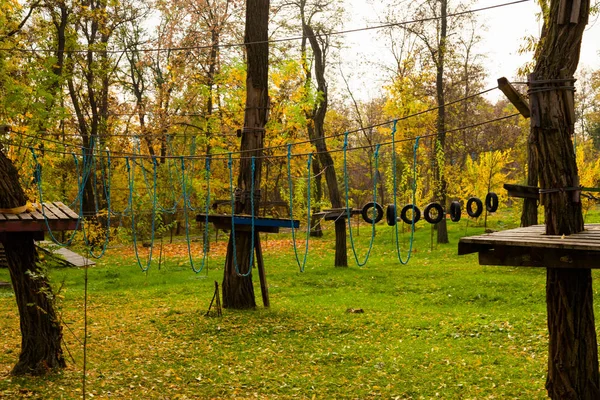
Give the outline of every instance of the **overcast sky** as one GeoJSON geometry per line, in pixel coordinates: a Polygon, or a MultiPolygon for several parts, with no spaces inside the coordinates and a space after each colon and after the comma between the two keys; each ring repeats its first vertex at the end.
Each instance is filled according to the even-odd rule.
{"type": "MultiPolygon", "coordinates": [[[[519,55],[518,50],[525,36],[532,35],[538,39],[542,25],[535,19],[539,8],[534,1],[527,2],[477,13],[478,20],[486,27],[479,33],[482,38],[478,51],[485,55],[484,62],[488,74],[484,88],[496,86],[498,77],[505,76],[510,79],[515,78],[517,69],[531,59],[532,55],[519,55]]],[[[381,95],[384,76],[382,71],[377,68],[362,68],[358,65],[365,60],[379,62],[391,61],[390,53],[377,30],[345,35],[350,48],[343,50],[341,57],[341,67],[345,75],[352,77],[351,86],[355,93],[363,100],[381,95]]],[[[379,24],[377,15],[381,12],[380,1],[347,0],[352,18],[345,24],[344,29],[350,29],[379,24]]],[[[590,21],[583,38],[580,66],[600,70],[600,24],[594,16],[590,21]]],[[[479,0],[470,8],[480,8],[504,3],[511,0],[479,0]]],[[[500,92],[492,92],[491,97],[496,99],[500,92]]]]}

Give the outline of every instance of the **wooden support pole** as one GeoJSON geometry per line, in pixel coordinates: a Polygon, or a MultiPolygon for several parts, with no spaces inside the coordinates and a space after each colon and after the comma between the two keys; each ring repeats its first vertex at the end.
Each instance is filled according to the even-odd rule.
{"type": "Polygon", "coordinates": [[[260,239],[260,234],[256,233],[254,237],[255,243],[254,243],[256,258],[257,266],[261,288],[261,292],[262,296],[263,304],[265,308],[270,308],[270,303],[268,289],[266,278],[266,271],[264,266],[264,262],[262,254],[262,249],[260,239]]]}
{"type": "Polygon", "coordinates": [[[508,99],[517,109],[525,118],[529,118],[531,114],[529,106],[526,101],[523,97],[512,85],[507,78],[503,77],[497,80],[498,84],[498,88],[503,92],[508,99]]]}

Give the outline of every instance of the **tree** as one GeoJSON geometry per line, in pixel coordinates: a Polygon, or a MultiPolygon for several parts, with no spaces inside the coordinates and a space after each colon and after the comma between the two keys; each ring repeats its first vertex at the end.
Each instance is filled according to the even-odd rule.
{"type": "MultiPolygon", "coordinates": [[[[322,171],[325,176],[330,201],[333,208],[342,208],[343,204],[338,185],[337,176],[333,160],[327,149],[324,124],[328,106],[328,89],[325,74],[327,54],[330,36],[318,34],[319,30],[315,31],[312,19],[319,12],[328,5],[317,3],[311,11],[307,13],[307,0],[300,0],[299,4],[303,35],[301,52],[305,70],[307,86],[313,85],[312,72],[308,62],[306,50],[306,41],[310,44],[314,66],[314,70],[316,82],[317,100],[309,116],[308,134],[317,151],[316,158],[317,162],[313,163],[315,175],[319,175],[322,171]],[[317,164],[321,171],[317,172],[317,164]]],[[[346,222],[344,218],[340,218],[335,221],[336,247],[334,262],[335,267],[348,267],[347,252],[346,222]]],[[[317,179],[317,197],[321,192],[320,186],[320,179],[317,179]]]]}
{"type": "MultiPolygon", "coordinates": [[[[62,338],[62,328],[57,318],[53,303],[54,295],[46,274],[39,262],[34,242],[34,236],[32,232],[11,232],[10,235],[0,233],[0,240],[4,247],[19,313],[21,334],[21,350],[18,361],[11,372],[16,375],[30,374],[41,375],[57,368],[62,368],[66,366],[61,346],[62,338]]],[[[19,207],[25,205],[27,201],[25,194],[19,183],[18,172],[0,148],[0,208],[7,209],[19,207]]]]}
{"type": "MultiPolygon", "coordinates": [[[[579,59],[582,35],[588,20],[590,4],[588,0],[573,2],[551,0],[547,5],[540,41],[536,54],[536,65],[530,77],[530,101],[532,109],[530,140],[539,169],[540,187],[559,190],[544,195],[542,201],[545,208],[546,234],[557,235],[568,235],[582,231],[584,227],[581,204],[572,191],[559,189],[579,186],[579,181],[575,155],[571,138],[574,132],[574,118],[573,93],[567,89],[574,83],[573,78],[579,59]]],[[[548,372],[546,386],[550,399],[600,399],[600,377],[598,363],[598,352],[593,309],[593,294],[591,270],[583,268],[563,269],[548,268],[546,290],[549,338],[548,372]]]]}
{"type": "MultiPolygon", "coordinates": [[[[264,130],[267,120],[269,103],[268,90],[268,34],[269,0],[248,0],[246,4],[246,24],[245,39],[247,54],[246,107],[240,150],[243,156],[240,160],[240,166],[237,184],[241,194],[240,198],[236,202],[236,213],[251,213],[251,198],[258,199],[256,188],[260,187],[261,177],[262,157],[265,134],[264,130]],[[251,157],[255,157],[255,173],[252,173],[251,162],[251,157]],[[250,191],[254,186],[255,192],[250,191]]],[[[257,233],[253,244],[250,233],[236,230],[235,234],[231,233],[228,245],[225,265],[223,285],[223,307],[242,309],[256,307],[252,282],[252,274],[245,275],[250,269],[250,254],[255,245],[260,247],[260,238],[257,233]],[[235,269],[238,264],[239,274],[235,269]],[[233,255],[238,255],[236,260],[233,255]],[[234,243],[236,248],[234,253],[234,243]]]]}

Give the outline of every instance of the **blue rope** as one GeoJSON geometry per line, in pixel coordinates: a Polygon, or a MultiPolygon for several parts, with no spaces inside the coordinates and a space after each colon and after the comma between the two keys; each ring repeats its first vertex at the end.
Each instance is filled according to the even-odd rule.
{"type": "MultiPolygon", "coordinates": [[[[135,225],[135,214],[133,210],[133,197],[135,178],[135,173],[134,169],[135,165],[130,166],[129,157],[125,157],[129,183],[129,189],[128,208],[131,210],[132,234],[133,243],[137,262],[142,272],[147,272],[151,266],[155,229],[155,217],[157,205],[156,192],[156,172],[154,175],[154,189],[151,231],[151,246],[149,252],[148,260],[145,267],[143,266],[139,256],[137,242],[137,237],[135,225]]],[[[154,168],[156,168],[156,160],[153,156],[154,168]]]]}
{"type": "MultiPolygon", "coordinates": [[[[177,210],[177,207],[182,198],[176,200],[174,195],[173,198],[173,205],[170,207],[163,207],[157,200],[157,208],[161,211],[165,213],[171,214],[175,214],[177,210]]],[[[136,159],[133,159],[134,163],[136,163],[140,166],[146,187],[150,195],[153,190],[149,187],[151,186],[148,179],[146,171],[140,161],[136,161],[136,159]]],[[[141,156],[141,139],[138,135],[135,147],[137,154],[141,156]]],[[[171,189],[175,185],[170,185],[171,189]]],[[[167,139],[167,143],[169,143],[168,138],[167,139]]],[[[152,157],[154,160],[155,156],[152,157]]]]}
{"type": "MultiPolygon", "coordinates": [[[[103,184],[105,194],[107,201],[107,220],[104,244],[103,244],[101,252],[99,254],[95,254],[89,244],[85,229],[85,223],[82,230],[84,235],[84,240],[87,246],[87,250],[88,254],[94,258],[99,259],[104,255],[108,247],[109,242],[110,238],[111,197],[110,191],[111,181],[111,172],[110,174],[111,162],[110,151],[106,149],[107,157],[107,183],[103,184]]],[[[98,213],[97,201],[95,198],[96,208],[96,213],[98,213]]],[[[96,178],[94,173],[94,187],[96,183],[96,178]]],[[[96,193],[95,189],[93,193],[96,193]]]]}
{"type": "MultiPolygon", "coordinates": [[[[349,188],[347,164],[348,131],[347,133],[346,131],[344,139],[343,151],[344,165],[344,175],[346,203],[346,211],[348,222],[350,240],[352,249],[356,263],[360,267],[364,266],[367,262],[370,256],[373,246],[375,235],[375,218],[372,218],[371,227],[371,237],[368,250],[363,261],[361,262],[358,257],[355,246],[353,235],[350,210],[349,205],[349,188]]],[[[377,174],[375,173],[373,177],[373,209],[377,199],[377,174]]],[[[375,171],[377,171],[378,167],[379,152],[380,144],[377,144],[375,148],[374,159],[375,157],[375,171]]]]}
{"type": "Polygon", "coordinates": [[[293,245],[296,261],[300,269],[300,272],[304,272],[307,260],[309,242],[310,230],[311,200],[311,167],[313,154],[309,152],[307,164],[307,210],[307,228],[304,254],[302,263],[300,263],[296,241],[293,212],[293,184],[291,176],[291,160],[292,156],[291,152],[292,144],[288,144],[288,152],[287,156],[288,160],[287,166],[289,194],[289,211],[290,215],[293,245]]]}
{"type": "MultiPolygon", "coordinates": [[[[34,168],[34,178],[37,185],[41,208],[41,212],[43,216],[46,227],[50,237],[54,243],[62,247],[69,246],[72,242],[82,221],[82,211],[81,207],[75,228],[66,242],[60,242],[54,235],[49,223],[48,217],[45,211],[45,207],[43,206],[44,200],[42,184],[42,169],[34,149],[33,147],[29,147],[30,150],[33,156],[34,168]]],[[[78,193],[79,203],[83,204],[81,199],[83,191],[80,186],[78,193]]]]}
{"type": "Polygon", "coordinates": [[[228,155],[228,164],[230,183],[231,207],[232,210],[231,215],[231,223],[232,227],[231,232],[233,252],[233,261],[236,273],[239,277],[246,277],[251,275],[253,265],[254,247],[254,234],[255,228],[254,221],[255,217],[254,212],[254,187],[255,165],[255,157],[252,155],[251,164],[251,219],[251,237],[252,245],[251,243],[250,261],[248,270],[245,274],[240,273],[237,258],[236,240],[235,229],[235,224],[234,220],[235,216],[235,196],[233,188],[232,156],[230,152],[228,155]]]}
{"type": "Polygon", "coordinates": [[[195,273],[199,273],[204,269],[207,260],[209,224],[208,217],[210,205],[210,158],[206,158],[205,167],[205,175],[207,186],[207,194],[205,206],[205,228],[204,233],[203,256],[201,267],[197,270],[195,266],[192,255],[189,231],[189,225],[188,208],[191,202],[187,197],[187,193],[185,175],[185,166],[184,157],[179,158],[181,162],[182,178],[182,189],[184,201],[184,209],[185,227],[189,261],[192,269],[195,273]]]}
{"type": "MultiPolygon", "coordinates": [[[[392,157],[393,179],[394,219],[397,220],[397,183],[396,162],[395,139],[397,120],[394,120],[391,134],[392,136],[392,157]]],[[[400,263],[406,265],[409,261],[411,257],[414,242],[415,222],[411,223],[411,233],[409,243],[409,248],[406,260],[403,260],[400,250],[398,227],[397,222],[395,225],[395,233],[397,256],[400,263]]],[[[415,144],[413,148],[413,174],[412,197],[412,212],[411,219],[414,221],[416,197],[416,191],[417,185],[416,181],[417,159],[417,153],[420,137],[419,135],[415,140],[415,144]]]]}

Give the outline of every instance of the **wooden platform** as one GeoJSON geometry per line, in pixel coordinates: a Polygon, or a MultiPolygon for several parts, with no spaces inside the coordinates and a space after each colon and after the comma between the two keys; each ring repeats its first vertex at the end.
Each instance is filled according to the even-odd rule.
{"type": "Polygon", "coordinates": [[[66,266],[72,266],[79,267],[92,266],[96,264],[95,262],[80,255],[66,248],[57,246],[51,242],[47,241],[41,241],[36,244],[39,249],[56,258],[63,264],[66,266]]]}
{"type": "Polygon", "coordinates": [[[51,230],[56,231],[62,231],[75,230],[80,216],[74,212],[61,202],[48,202],[43,204],[43,210],[28,211],[20,214],[10,214],[0,213],[0,233],[5,232],[41,232],[49,230],[45,220],[46,218],[51,230]]]}
{"type": "Polygon", "coordinates": [[[518,266],[560,268],[600,268],[600,224],[587,224],[584,231],[569,236],[551,235],[545,235],[545,225],[540,225],[497,232],[476,236],[460,238],[458,250],[459,255],[474,253],[479,253],[479,265],[518,266]]]}
{"type": "MultiPolygon", "coordinates": [[[[339,219],[343,219],[347,218],[348,213],[345,208],[341,208],[337,209],[328,209],[318,213],[314,213],[313,216],[316,218],[322,218],[326,221],[334,221],[339,219]]],[[[358,215],[362,213],[361,209],[350,208],[349,212],[351,216],[358,215]]]]}
{"type": "MultiPolygon", "coordinates": [[[[280,228],[299,228],[299,220],[271,218],[255,217],[254,220],[254,228],[256,232],[278,233],[280,228]]],[[[232,216],[227,214],[208,214],[208,221],[214,224],[217,229],[226,230],[231,230],[232,223],[232,216]]],[[[235,225],[235,229],[238,229],[242,231],[248,231],[252,229],[252,217],[245,215],[235,215],[233,218],[233,222],[235,225]]],[[[206,214],[198,214],[195,221],[202,222],[206,221],[206,214]]]]}

